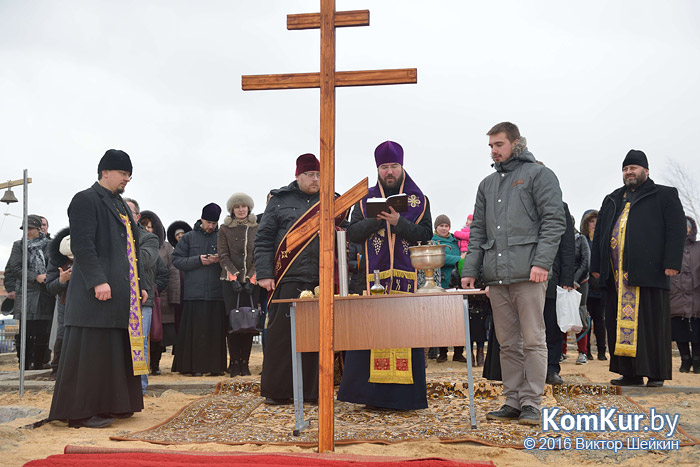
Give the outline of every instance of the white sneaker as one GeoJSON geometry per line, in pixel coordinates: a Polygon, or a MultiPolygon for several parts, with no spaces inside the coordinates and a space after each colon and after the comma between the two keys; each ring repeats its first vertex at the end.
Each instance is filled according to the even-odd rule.
{"type": "Polygon", "coordinates": [[[587,362],[587,357],[585,353],[579,353],[579,355],[576,361],[576,364],[579,365],[586,364],[587,362]]]}

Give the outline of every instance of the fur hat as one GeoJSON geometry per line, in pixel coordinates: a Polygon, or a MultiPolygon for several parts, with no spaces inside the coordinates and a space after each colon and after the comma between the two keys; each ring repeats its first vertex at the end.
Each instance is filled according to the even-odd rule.
{"type": "Polygon", "coordinates": [[[73,259],[73,254],[71,249],[70,236],[71,235],[66,235],[61,241],[59,247],[59,252],[63,255],[70,259],[73,259]]]}
{"type": "Polygon", "coordinates": [[[404,158],[404,152],[401,145],[392,141],[386,141],[377,146],[374,153],[376,165],[378,167],[383,164],[392,163],[397,163],[403,166],[404,158]]]}
{"type": "Polygon", "coordinates": [[[239,205],[244,205],[248,206],[249,210],[249,214],[253,212],[254,204],[253,198],[243,192],[233,193],[226,203],[227,212],[232,213],[234,206],[239,205]]]}
{"type": "Polygon", "coordinates": [[[434,224],[434,228],[436,228],[441,224],[449,224],[447,225],[451,227],[451,222],[448,216],[443,214],[436,216],[436,218],[434,224]]]}
{"type": "Polygon", "coordinates": [[[70,227],[65,227],[58,232],[49,245],[49,256],[50,260],[55,266],[62,267],[72,262],[72,252],[70,249],[70,241],[65,239],[70,237],[70,227]],[[64,240],[67,244],[68,250],[66,250],[66,245],[64,245],[64,240]],[[70,252],[70,255],[66,254],[70,252]]]}
{"type": "Polygon", "coordinates": [[[141,223],[146,219],[150,220],[153,232],[159,239],[159,247],[163,245],[166,235],[165,229],[159,217],[152,211],[148,210],[144,210],[140,212],[141,216],[138,223],[141,223]]]}
{"type": "Polygon", "coordinates": [[[227,202],[227,209],[229,213],[225,218],[223,222],[224,225],[230,226],[234,223],[235,217],[233,213],[233,210],[236,205],[245,205],[249,207],[248,215],[244,222],[249,225],[257,225],[257,217],[253,213],[254,202],[250,196],[244,193],[239,192],[232,195],[227,202]]]}
{"type": "Polygon", "coordinates": [[[311,171],[320,171],[320,162],[315,155],[308,153],[299,156],[296,161],[296,167],[295,176],[297,176],[304,172],[311,171]]]}
{"type": "Polygon", "coordinates": [[[185,233],[191,232],[192,228],[187,222],[179,220],[180,221],[175,221],[168,227],[167,232],[167,238],[169,243],[174,247],[176,246],[178,242],[175,237],[177,232],[181,230],[185,233]]]}
{"type": "Polygon", "coordinates": [[[125,152],[120,150],[110,149],[104,155],[99,162],[97,172],[99,174],[104,170],[122,170],[132,174],[133,168],[129,155],[125,152]]]}
{"type": "Polygon", "coordinates": [[[633,149],[628,152],[622,164],[622,168],[623,168],[629,165],[636,165],[648,169],[648,162],[647,157],[643,151],[633,149]]]}

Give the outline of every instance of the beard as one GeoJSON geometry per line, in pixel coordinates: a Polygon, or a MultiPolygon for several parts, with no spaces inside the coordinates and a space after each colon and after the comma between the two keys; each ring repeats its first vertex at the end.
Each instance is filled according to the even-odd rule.
{"type": "Polygon", "coordinates": [[[392,178],[390,181],[384,180],[380,178],[379,181],[384,191],[389,191],[393,192],[398,190],[402,184],[404,180],[404,176],[403,171],[398,178],[392,178]]]}
{"type": "Polygon", "coordinates": [[[637,188],[647,180],[647,177],[643,174],[638,177],[637,176],[633,177],[625,178],[623,181],[625,186],[629,189],[634,190],[637,188]]]}

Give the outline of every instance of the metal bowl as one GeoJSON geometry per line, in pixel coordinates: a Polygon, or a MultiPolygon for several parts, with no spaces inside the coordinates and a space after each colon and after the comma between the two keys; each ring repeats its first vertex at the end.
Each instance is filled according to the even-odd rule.
{"type": "Polygon", "coordinates": [[[419,245],[410,247],[409,248],[411,262],[414,268],[422,270],[440,268],[445,264],[445,249],[444,245],[419,245]]]}

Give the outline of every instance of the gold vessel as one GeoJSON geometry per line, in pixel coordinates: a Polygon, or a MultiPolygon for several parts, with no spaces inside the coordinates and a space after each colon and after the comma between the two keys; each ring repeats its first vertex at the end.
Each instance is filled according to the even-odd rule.
{"type": "Polygon", "coordinates": [[[413,267],[425,271],[426,281],[425,285],[416,291],[418,293],[427,293],[444,292],[444,289],[440,287],[435,283],[434,276],[434,270],[443,266],[445,262],[445,249],[444,245],[435,244],[421,245],[410,247],[409,248],[411,262],[413,267]]]}

